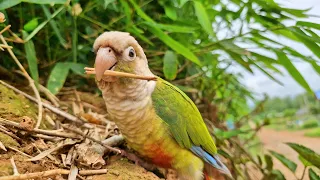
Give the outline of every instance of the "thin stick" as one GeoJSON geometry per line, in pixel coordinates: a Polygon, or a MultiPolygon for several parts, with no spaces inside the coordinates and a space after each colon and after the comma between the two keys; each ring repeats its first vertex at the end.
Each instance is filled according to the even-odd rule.
{"type": "MultiPolygon", "coordinates": [[[[31,173],[23,174],[16,176],[4,176],[0,177],[0,180],[15,180],[32,179],[39,178],[57,175],[68,175],[70,172],[70,170],[60,169],[54,169],[56,170],[51,170],[40,172],[31,173]]],[[[98,170],[85,170],[79,171],[79,174],[84,176],[89,175],[101,174],[105,174],[107,173],[107,169],[102,169],[98,170]]]]}
{"type": "MultiPolygon", "coordinates": [[[[106,70],[104,73],[105,76],[123,77],[138,79],[145,80],[151,80],[156,81],[157,79],[157,77],[145,76],[139,75],[128,73],[116,71],[106,70]]],[[[93,68],[85,67],[84,69],[86,70],[86,74],[96,74],[95,69],[93,68]]]]}
{"type": "Polygon", "coordinates": [[[25,156],[29,158],[31,158],[33,157],[29,155],[13,147],[9,146],[7,148],[17,152],[20,153],[20,154],[25,156]]]}
{"type": "Polygon", "coordinates": [[[99,144],[112,151],[117,153],[121,154],[121,150],[116,148],[114,148],[105,144],[98,140],[89,136],[88,136],[82,132],[75,129],[73,129],[63,124],[61,124],[62,127],[70,131],[80,135],[85,138],[87,138],[99,144]]]}
{"type": "Polygon", "coordinates": [[[4,28],[4,29],[0,31],[0,35],[6,31],[12,26],[10,25],[9,25],[4,28]]]}
{"type": "Polygon", "coordinates": [[[11,164],[13,168],[13,172],[14,174],[12,175],[16,176],[19,175],[18,169],[17,168],[13,157],[11,157],[10,160],[11,164]]]}
{"type": "MultiPolygon", "coordinates": [[[[7,50],[15,62],[19,67],[20,69],[23,73],[29,82],[29,84],[33,90],[37,100],[38,104],[38,118],[37,123],[35,127],[38,128],[40,126],[42,119],[42,109],[43,111],[42,103],[39,91],[38,90],[35,85],[34,81],[29,75],[22,65],[19,61],[18,59],[10,48],[7,48],[7,50]]],[[[3,44],[7,46],[8,46],[7,42],[6,41],[2,35],[0,33],[0,38],[3,44]]]]}
{"type": "Polygon", "coordinates": [[[1,44],[0,43],[0,47],[5,48],[7,48],[8,50],[8,48],[12,49],[14,47],[10,46],[9,46],[1,44]]]}
{"type": "Polygon", "coordinates": [[[0,126],[0,131],[5,134],[6,134],[11,137],[19,141],[20,143],[22,141],[19,137],[12,133],[6,130],[6,128],[1,125],[0,126]]]}
{"type": "MultiPolygon", "coordinates": [[[[92,126],[91,124],[85,123],[77,117],[70,114],[58,108],[46,103],[42,103],[44,107],[61,116],[73,122],[83,125],[84,127],[91,128],[92,126]]],[[[0,83],[16,92],[17,93],[21,94],[32,101],[38,103],[37,99],[10,85],[1,80],[0,79],[0,83]]]]}
{"type": "Polygon", "coordinates": [[[63,132],[59,131],[51,131],[39,129],[35,129],[29,130],[24,128],[20,126],[20,124],[10,121],[0,117],[0,124],[1,124],[14,127],[28,132],[34,132],[32,133],[43,134],[53,136],[68,138],[71,138],[80,139],[77,135],[63,132]]]}

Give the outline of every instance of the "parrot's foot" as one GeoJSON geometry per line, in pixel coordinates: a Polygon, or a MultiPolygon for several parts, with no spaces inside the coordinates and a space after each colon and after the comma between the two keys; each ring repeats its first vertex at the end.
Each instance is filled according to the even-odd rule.
{"type": "Polygon", "coordinates": [[[125,156],[128,159],[135,162],[135,164],[140,166],[150,171],[154,171],[156,168],[156,166],[145,161],[136,155],[132,153],[127,152],[123,150],[121,150],[121,155],[125,156]]]}

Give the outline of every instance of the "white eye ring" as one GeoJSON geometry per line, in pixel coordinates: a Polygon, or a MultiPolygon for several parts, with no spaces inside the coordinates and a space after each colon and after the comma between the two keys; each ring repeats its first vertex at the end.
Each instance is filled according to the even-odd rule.
{"type": "Polygon", "coordinates": [[[128,61],[133,61],[136,57],[136,53],[133,47],[132,48],[131,46],[127,48],[124,52],[124,56],[125,58],[124,59],[128,61]]]}

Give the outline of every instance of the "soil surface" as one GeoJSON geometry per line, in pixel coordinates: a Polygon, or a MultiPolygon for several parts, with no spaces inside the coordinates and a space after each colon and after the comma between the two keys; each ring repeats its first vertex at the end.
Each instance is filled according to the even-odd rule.
{"type": "MultiPolygon", "coordinates": [[[[258,135],[260,137],[261,141],[264,145],[265,151],[270,150],[272,150],[285,155],[287,158],[293,161],[298,164],[296,175],[300,178],[302,174],[304,168],[303,164],[299,161],[298,156],[298,154],[288,146],[284,143],[288,142],[292,142],[300,144],[305,146],[313,150],[318,153],[320,153],[320,138],[317,138],[305,137],[304,134],[307,131],[290,132],[292,131],[278,131],[270,129],[265,128],[260,131],[258,135]]],[[[275,160],[274,163],[274,168],[279,170],[285,175],[286,179],[291,180],[292,180],[296,179],[292,172],[277,160],[275,160]]],[[[307,172],[306,175],[304,179],[309,180],[307,172]]]]}

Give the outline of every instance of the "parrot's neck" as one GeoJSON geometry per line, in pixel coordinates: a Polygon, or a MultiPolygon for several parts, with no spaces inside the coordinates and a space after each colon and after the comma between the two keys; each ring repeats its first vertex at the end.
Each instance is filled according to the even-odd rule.
{"type": "Polygon", "coordinates": [[[126,84],[116,82],[112,83],[105,83],[102,88],[101,84],[100,88],[102,91],[103,97],[105,101],[107,110],[111,118],[111,120],[115,122],[124,136],[129,136],[133,138],[137,134],[141,131],[146,131],[149,123],[150,124],[148,116],[151,116],[153,112],[152,104],[151,95],[156,85],[156,81],[137,80],[133,80],[133,82],[126,84]]]}

